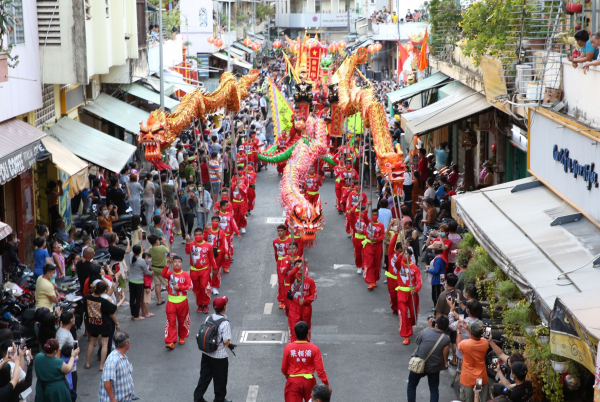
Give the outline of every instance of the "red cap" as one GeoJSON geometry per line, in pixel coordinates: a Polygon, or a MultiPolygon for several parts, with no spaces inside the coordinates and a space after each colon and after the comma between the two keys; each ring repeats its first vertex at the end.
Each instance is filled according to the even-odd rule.
{"type": "Polygon", "coordinates": [[[217,309],[221,309],[225,307],[228,302],[228,298],[225,296],[221,297],[218,297],[214,299],[213,304],[213,308],[217,309]]]}
{"type": "Polygon", "coordinates": [[[454,191],[448,191],[450,192],[446,193],[446,195],[451,196],[456,195],[456,192],[454,191]]]}

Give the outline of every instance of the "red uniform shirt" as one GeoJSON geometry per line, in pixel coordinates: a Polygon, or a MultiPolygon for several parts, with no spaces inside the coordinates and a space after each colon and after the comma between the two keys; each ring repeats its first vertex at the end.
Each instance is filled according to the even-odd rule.
{"type": "Polygon", "coordinates": [[[226,254],[228,251],[228,244],[226,240],[225,232],[219,228],[215,230],[211,227],[210,229],[204,231],[204,240],[208,243],[214,248],[216,248],[219,252],[224,251],[226,254]]]}
{"type": "Polygon", "coordinates": [[[357,180],[359,180],[359,176],[355,169],[347,169],[345,167],[342,173],[342,178],[344,182],[345,182],[344,187],[349,186],[350,182],[357,180]]]}
{"type": "Polygon", "coordinates": [[[291,235],[286,235],[283,240],[278,237],[273,240],[274,257],[276,261],[284,258],[289,252],[289,246],[291,243],[291,235]]]}
{"type": "Polygon", "coordinates": [[[255,184],[256,180],[256,172],[254,171],[246,171],[245,175],[247,178],[249,184],[251,185],[255,184]]]}
{"type": "Polygon", "coordinates": [[[343,171],[346,169],[342,166],[338,165],[334,167],[333,171],[336,178],[336,185],[341,184],[343,176],[343,171]]]}
{"type": "MultiPolygon", "coordinates": [[[[303,286],[302,296],[304,299],[304,305],[306,306],[311,305],[313,301],[317,300],[317,292],[316,285],[313,279],[307,275],[305,275],[303,286]]],[[[289,290],[291,290],[293,297],[292,302],[298,303],[300,296],[300,290],[301,280],[296,277],[297,270],[295,267],[287,276],[285,283],[289,285],[289,290]]]]}
{"type": "Polygon", "coordinates": [[[417,292],[421,290],[422,284],[421,273],[418,267],[414,264],[407,265],[405,258],[398,258],[395,262],[395,266],[398,273],[397,280],[398,286],[405,287],[410,287],[414,288],[417,292]]]}
{"type": "Polygon", "coordinates": [[[220,229],[224,231],[227,236],[229,236],[233,233],[239,234],[239,231],[234,219],[233,220],[233,215],[231,211],[225,212],[225,213],[219,210],[217,214],[220,218],[220,222],[219,223],[220,229]]]}
{"type": "MultiPolygon", "coordinates": [[[[242,181],[242,183],[234,184],[232,190],[232,201],[235,202],[242,202],[246,200],[247,196],[247,187],[242,181]]],[[[242,180],[241,178],[240,181],[242,180]]]]}
{"type": "Polygon", "coordinates": [[[349,207],[353,207],[355,208],[361,206],[366,206],[368,201],[366,195],[364,191],[362,193],[362,201],[359,199],[361,198],[359,194],[360,190],[360,188],[355,187],[353,190],[348,192],[346,200],[346,205],[349,207]]]}
{"type": "MultiPolygon", "coordinates": [[[[305,181],[306,191],[308,194],[312,193],[316,193],[319,191],[319,187],[322,185],[321,180],[321,176],[316,174],[312,175],[308,175],[305,181]]],[[[315,194],[310,194],[313,195],[315,194]]]]}
{"type": "Polygon", "coordinates": [[[169,296],[187,296],[187,292],[192,286],[190,275],[186,272],[182,270],[178,272],[171,271],[168,266],[165,266],[162,271],[161,276],[169,280],[169,284],[167,288],[169,296]],[[174,285],[178,286],[179,290],[175,291],[174,285]]]}
{"type": "Polygon", "coordinates": [[[385,236],[385,229],[384,224],[380,222],[374,223],[367,218],[367,224],[363,230],[363,234],[373,243],[378,243],[382,241],[385,236]]]}
{"type": "Polygon", "coordinates": [[[190,264],[192,270],[201,270],[206,268],[210,266],[213,269],[217,269],[211,244],[207,242],[203,241],[201,244],[194,242],[186,244],[186,254],[190,254],[190,264]]]}
{"type": "Polygon", "coordinates": [[[285,376],[303,374],[312,374],[316,371],[320,380],[326,385],[329,385],[327,376],[324,367],[320,350],[316,345],[305,341],[296,341],[287,344],[284,348],[281,370],[285,376]]]}

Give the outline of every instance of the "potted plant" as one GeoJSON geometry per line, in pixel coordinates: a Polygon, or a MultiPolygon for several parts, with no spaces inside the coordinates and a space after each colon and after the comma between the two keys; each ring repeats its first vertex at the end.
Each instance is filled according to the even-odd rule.
{"type": "Polygon", "coordinates": [[[572,15],[576,13],[581,13],[583,10],[583,5],[581,0],[576,0],[565,4],[565,12],[570,15],[572,15]]]}
{"type": "Polygon", "coordinates": [[[568,360],[562,356],[556,355],[557,354],[552,354],[550,358],[551,364],[554,371],[559,374],[565,373],[568,369],[568,360]]]}
{"type": "Polygon", "coordinates": [[[4,40],[7,36],[9,34],[13,32],[16,25],[20,23],[14,15],[14,4],[12,0],[0,0],[0,82],[4,82],[8,80],[8,67],[14,68],[18,63],[18,56],[11,57],[12,45],[5,47],[4,40]]]}

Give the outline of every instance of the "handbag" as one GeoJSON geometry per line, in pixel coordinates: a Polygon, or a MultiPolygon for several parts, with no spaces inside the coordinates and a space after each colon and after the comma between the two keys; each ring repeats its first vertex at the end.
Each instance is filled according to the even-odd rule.
{"type": "Polygon", "coordinates": [[[425,369],[425,364],[434,351],[441,341],[445,334],[442,334],[429,353],[425,359],[421,358],[417,356],[412,356],[409,362],[408,369],[414,373],[419,374],[423,374],[425,369]]]}

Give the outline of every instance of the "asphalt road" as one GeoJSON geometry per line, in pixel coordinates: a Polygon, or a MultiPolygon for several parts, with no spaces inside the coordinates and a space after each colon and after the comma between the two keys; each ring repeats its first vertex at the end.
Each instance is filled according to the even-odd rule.
{"type": "MultiPolygon", "coordinates": [[[[382,279],[375,290],[368,291],[362,277],[356,274],[351,243],[344,231],[344,217],[335,211],[334,180],[327,177],[321,190],[326,220],[324,228],[318,235],[316,246],[306,252],[313,278],[317,284],[318,298],[313,304],[312,341],[320,347],[333,393],[333,401],[406,401],[407,363],[416,346],[413,342],[405,347],[398,333],[398,318],[392,314],[389,305],[387,288],[382,279]]],[[[221,294],[229,297],[227,316],[231,322],[237,357],[230,355],[228,398],[236,401],[282,402],[285,382],[280,367],[284,344],[245,344],[239,342],[243,331],[287,331],[287,320],[276,299],[275,265],[271,242],[276,236],[276,226],[283,217],[279,201],[279,180],[275,168],[258,173],[256,206],[241,241],[235,240],[235,258],[230,273],[223,275],[221,294]]],[[[153,292],[153,301],[149,310],[157,316],[138,322],[131,322],[129,308],[121,308],[118,313],[121,328],[131,336],[131,348],[127,354],[134,368],[135,393],[143,401],[190,401],[199,376],[200,353],[195,342],[195,334],[206,316],[195,312],[194,296],[190,291],[191,335],[187,344],[168,351],[164,345],[165,305],[157,307],[153,292]]],[[[98,370],[99,362],[93,360],[91,370],[83,370],[84,357],[79,364],[79,401],[97,401],[101,374],[98,370]]],[[[421,310],[416,334],[426,326],[426,317],[431,313],[430,284],[425,282],[421,294],[421,310]]],[[[441,402],[457,399],[455,388],[449,388],[453,371],[442,372],[440,387],[441,402]]],[[[417,401],[429,401],[429,392],[425,378],[418,389],[417,401]]],[[[185,254],[178,238],[173,251],[178,254],[185,254]]],[[[80,344],[85,352],[88,341],[81,336],[80,344]]],[[[213,399],[212,384],[205,398],[209,401],[213,399]]],[[[184,257],[184,268],[189,260],[184,257]]]]}

